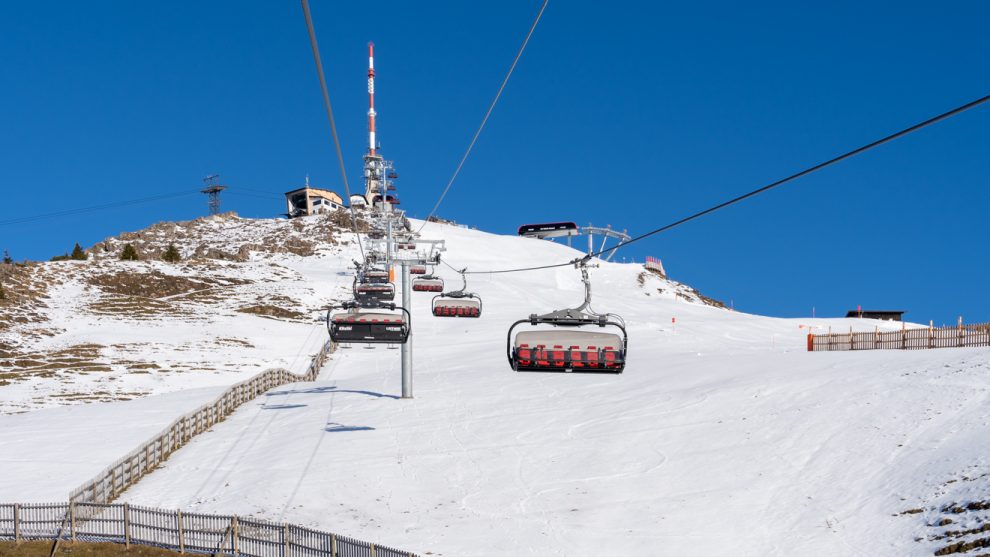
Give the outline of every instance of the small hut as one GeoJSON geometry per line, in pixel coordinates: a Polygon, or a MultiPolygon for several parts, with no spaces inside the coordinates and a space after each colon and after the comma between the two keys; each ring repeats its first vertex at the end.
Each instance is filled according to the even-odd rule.
{"type": "Polygon", "coordinates": [[[342,198],[334,191],[310,187],[307,180],[306,186],[285,193],[287,208],[287,216],[291,218],[314,215],[332,211],[345,207],[342,198]]]}

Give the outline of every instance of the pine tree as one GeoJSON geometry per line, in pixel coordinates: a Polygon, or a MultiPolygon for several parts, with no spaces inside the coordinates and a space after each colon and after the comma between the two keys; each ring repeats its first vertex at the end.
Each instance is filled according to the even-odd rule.
{"type": "Polygon", "coordinates": [[[76,243],[70,255],[70,259],[75,260],[88,260],[88,255],[81,247],[78,243],[76,243]]]}
{"type": "Polygon", "coordinates": [[[9,253],[5,248],[3,256],[3,264],[8,264],[8,265],[13,263],[13,261],[9,254],[9,253]]]}
{"type": "Polygon", "coordinates": [[[132,245],[128,243],[124,247],[119,258],[124,261],[135,261],[139,260],[139,256],[136,250],[132,245]]]}
{"type": "Polygon", "coordinates": [[[174,263],[181,261],[181,255],[180,253],[174,244],[169,244],[168,248],[162,256],[162,259],[167,262],[174,263]]]}

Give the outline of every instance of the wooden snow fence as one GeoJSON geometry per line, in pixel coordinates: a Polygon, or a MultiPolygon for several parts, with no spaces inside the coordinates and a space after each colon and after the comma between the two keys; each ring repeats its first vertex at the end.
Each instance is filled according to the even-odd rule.
{"type": "Polygon", "coordinates": [[[104,470],[70,494],[69,499],[70,503],[110,503],[128,488],[163,462],[174,452],[199,434],[204,432],[227,417],[243,404],[272,389],[288,383],[315,380],[323,364],[336,347],[332,341],[328,340],[314,357],[304,375],[296,375],[284,369],[272,369],[232,386],[215,400],[179,418],[161,432],[104,470]]]}
{"type": "Polygon", "coordinates": [[[889,349],[926,349],[956,347],[979,347],[990,346],[990,323],[971,324],[965,325],[960,322],[957,326],[937,328],[933,327],[909,329],[903,327],[898,331],[851,332],[847,333],[808,334],[808,351],[839,351],[889,349]]]}
{"type": "Polygon", "coordinates": [[[218,515],[157,509],[122,503],[70,503],[0,504],[0,540],[55,540],[120,543],[128,547],[132,544],[160,547],[180,552],[245,557],[417,557],[412,553],[357,540],[327,532],[291,525],[229,515],[218,515]]]}

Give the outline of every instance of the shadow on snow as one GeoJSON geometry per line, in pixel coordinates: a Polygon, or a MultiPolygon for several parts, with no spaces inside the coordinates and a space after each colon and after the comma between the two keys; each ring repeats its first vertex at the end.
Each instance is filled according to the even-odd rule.
{"type": "Polygon", "coordinates": [[[339,389],[334,386],[327,386],[323,387],[315,387],[304,389],[297,389],[267,392],[265,396],[279,396],[295,394],[312,394],[335,393],[345,393],[366,395],[378,398],[401,399],[396,395],[387,394],[364,390],[357,390],[339,389]]]}

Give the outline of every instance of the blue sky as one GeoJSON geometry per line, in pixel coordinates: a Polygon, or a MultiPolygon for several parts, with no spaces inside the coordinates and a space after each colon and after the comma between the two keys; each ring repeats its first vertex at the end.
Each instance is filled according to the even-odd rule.
{"type": "MultiPolygon", "coordinates": [[[[985,31],[990,5],[980,2],[685,3],[552,1],[488,125],[439,214],[486,230],[509,233],[525,221],[569,220],[644,232],[990,92],[985,31]]],[[[60,210],[198,189],[202,177],[216,171],[230,187],[223,208],[253,217],[274,216],[283,209],[278,193],[300,184],[308,172],[314,185],[342,190],[298,2],[104,2],[0,3],[0,56],[5,61],[0,91],[0,221],[60,210]]],[[[783,316],[836,315],[854,307],[904,309],[913,321],[990,321],[984,283],[990,269],[984,227],[990,199],[990,107],[982,107],[771,193],[630,247],[625,257],[660,256],[672,276],[746,311],[783,316]]],[[[365,44],[376,42],[378,130],[383,154],[396,162],[403,206],[411,215],[426,215],[460,158],[538,8],[539,2],[313,2],[312,7],[352,186],[358,187],[366,127],[365,44]]],[[[41,259],[158,221],[193,218],[206,212],[205,196],[193,194],[153,203],[0,227],[0,246],[17,259],[41,259]]]]}

